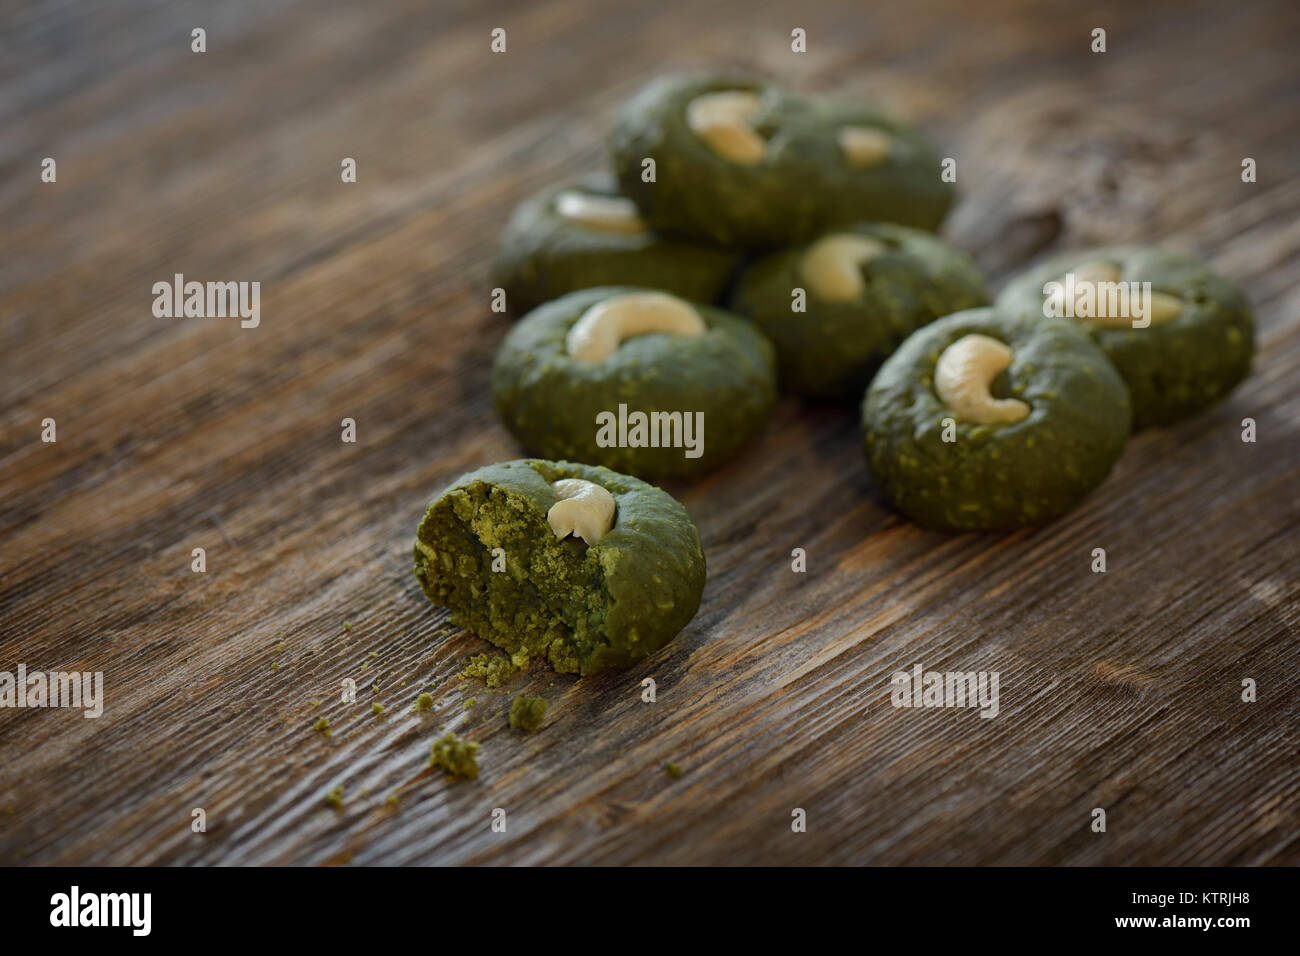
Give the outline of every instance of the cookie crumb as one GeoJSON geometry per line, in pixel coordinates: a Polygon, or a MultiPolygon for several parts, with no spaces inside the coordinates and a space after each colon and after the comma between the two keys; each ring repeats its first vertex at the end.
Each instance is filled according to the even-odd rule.
{"type": "Polygon", "coordinates": [[[430,765],[442,769],[449,777],[462,777],[473,780],[478,777],[478,768],[475,756],[479,748],[479,744],[462,740],[453,732],[448,732],[434,743],[431,750],[430,765]]]}
{"type": "MultiPolygon", "coordinates": [[[[472,656],[459,676],[464,680],[471,677],[483,680],[489,689],[500,687],[522,669],[512,658],[501,655],[484,653],[472,656]]],[[[525,654],[522,661],[528,662],[525,654]]]]}
{"type": "Polygon", "coordinates": [[[544,698],[533,696],[522,696],[514,699],[511,705],[509,717],[510,726],[530,733],[534,732],[541,726],[549,703],[544,698]]]}

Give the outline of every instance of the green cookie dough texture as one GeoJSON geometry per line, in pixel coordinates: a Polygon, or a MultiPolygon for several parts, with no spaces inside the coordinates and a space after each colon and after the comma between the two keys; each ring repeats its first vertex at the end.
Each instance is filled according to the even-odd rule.
{"type": "Polygon", "coordinates": [[[858,401],[879,364],[914,330],[939,317],[990,302],[983,278],[969,258],[927,232],[888,224],[860,224],[822,236],[812,243],[787,248],[760,258],[741,275],[731,295],[731,309],[752,318],[777,348],[781,387],[808,397],[858,401]],[[862,287],[851,298],[838,294],[827,297],[806,269],[810,249],[826,248],[824,240],[839,241],[838,236],[863,237],[879,245],[880,253],[857,265],[862,287]],[[805,289],[805,312],[794,312],[792,294],[795,288],[805,289]]]}
{"type": "Polygon", "coordinates": [[[758,77],[742,74],[692,73],[666,76],[651,83],[622,107],[610,134],[610,147],[615,171],[623,192],[634,200],[651,226],[665,234],[732,246],[771,246],[803,241],[836,226],[863,221],[882,221],[935,230],[954,200],[954,186],[941,180],[940,158],[919,132],[861,103],[796,97],[758,77]],[[689,126],[688,108],[699,95],[729,91],[751,92],[760,95],[760,109],[748,124],[767,142],[760,162],[750,165],[724,159],[689,126]],[[870,165],[853,165],[837,137],[845,126],[863,127],[883,133],[890,145],[886,156],[870,165]],[[655,160],[655,182],[643,181],[643,161],[649,157],[655,160]]]}
{"type": "MultiPolygon", "coordinates": [[[[633,335],[600,362],[572,358],[565,349],[567,332],[589,308],[615,296],[653,291],[629,287],[604,287],[574,292],[535,310],[512,327],[499,349],[490,381],[495,407],[507,427],[529,451],[540,456],[594,463],[652,480],[698,476],[729,461],[767,426],[776,397],[775,357],[770,343],[747,321],[718,309],[691,303],[707,329],[698,337],[660,333],[633,335]],[[682,424],[679,445],[685,445],[685,425],[694,429],[703,413],[702,454],[688,458],[686,447],[603,447],[598,441],[597,415],[619,415],[621,405],[628,414],[680,413],[682,424]]],[[[676,441],[676,425],[668,438],[676,441]]]]}
{"type": "Polygon", "coordinates": [[[1044,285],[1085,263],[1108,263],[1117,269],[1119,280],[1150,282],[1152,291],[1180,298],[1183,308],[1174,318],[1142,328],[1106,326],[1087,319],[1068,319],[1087,331],[1118,368],[1130,391],[1135,429],[1172,423],[1215,404],[1229,393],[1249,372],[1253,351],[1253,312],[1245,292],[1198,261],[1160,248],[1132,246],[1113,246],[1080,251],[1052,258],[1014,279],[997,299],[998,308],[1021,316],[1043,317],[1044,285]]]}
{"type": "Polygon", "coordinates": [[[507,305],[517,315],[574,290],[599,286],[632,284],[658,288],[692,300],[716,302],[739,262],[739,253],[725,249],[666,239],[649,230],[631,231],[588,225],[561,214],[556,201],[569,194],[619,198],[617,186],[608,173],[594,173],[546,188],[523,202],[513,214],[501,236],[494,271],[494,284],[506,290],[507,305]]]}
{"type": "Polygon", "coordinates": [[[692,619],[698,608],[705,580],[705,562],[696,527],[680,503],[667,493],[637,479],[599,467],[531,459],[492,465],[462,476],[430,505],[418,529],[414,552],[416,577],[431,602],[450,609],[452,621],[512,654],[546,659],[556,671],[586,675],[633,663],[665,645],[692,619]],[[546,516],[558,499],[551,484],[571,477],[605,487],[617,503],[613,526],[592,546],[571,535],[558,540],[546,516]],[[505,571],[492,571],[494,548],[504,551],[505,571]]]}
{"type": "Polygon", "coordinates": [[[510,727],[531,733],[536,731],[541,725],[548,707],[548,702],[542,697],[529,696],[515,698],[512,702],[509,717],[510,727]]]}
{"type": "Polygon", "coordinates": [[[948,531],[1005,530],[1046,522],[1064,512],[1103,480],[1120,454],[1130,430],[1130,409],[1126,389],[1115,368],[1083,332],[1062,320],[1015,318],[984,307],[957,313],[920,328],[885,362],[868,389],[862,408],[866,455],[877,484],[894,507],[926,527],[948,531]],[[934,383],[936,364],[948,346],[970,334],[984,335],[1004,343],[1014,353],[1010,366],[993,380],[991,392],[995,398],[1015,398],[1029,405],[1029,414],[1018,422],[977,425],[963,419],[937,396],[934,383]],[[955,441],[944,442],[944,418],[955,422],[955,441]]]}
{"type": "MultiPolygon", "coordinates": [[[[477,678],[483,680],[489,689],[500,687],[521,670],[510,658],[500,655],[479,654],[473,656],[461,674],[462,678],[477,678]]],[[[527,660],[523,659],[523,664],[527,665],[527,660]]]]}

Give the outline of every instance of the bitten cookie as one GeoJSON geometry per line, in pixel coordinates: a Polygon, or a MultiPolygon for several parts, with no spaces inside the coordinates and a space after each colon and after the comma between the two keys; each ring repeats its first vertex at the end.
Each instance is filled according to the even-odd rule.
{"type": "Polygon", "coordinates": [[[431,602],[451,609],[451,619],[516,657],[545,659],[556,671],[589,674],[634,663],[668,643],[696,615],[705,582],[705,561],[696,527],[681,504],[667,493],[637,479],[599,467],[531,459],[491,465],[460,477],[430,504],[418,528],[414,548],[415,576],[431,602]]]}

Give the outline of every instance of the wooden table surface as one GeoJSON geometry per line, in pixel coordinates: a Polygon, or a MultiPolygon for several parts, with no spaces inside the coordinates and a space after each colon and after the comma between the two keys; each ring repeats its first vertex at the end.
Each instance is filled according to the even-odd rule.
{"type": "Polygon", "coordinates": [[[242,2],[43,3],[6,12],[0,80],[0,669],[103,671],[105,712],[96,720],[69,709],[0,709],[0,861],[73,864],[790,863],[1279,864],[1300,862],[1300,370],[1300,78],[1296,4],[1081,4],[744,2],[242,2]],[[490,411],[487,373],[509,319],[489,312],[488,267],[498,231],[514,204],[538,186],[602,161],[602,136],[617,102],[664,69],[703,65],[754,66],[800,89],[860,91],[921,122],[957,165],[963,198],[944,230],[1000,283],[1037,255],[1099,241],[1163,241],[1201,255],[1248,290],[1259,312],[1254,374],[1222,405],[1180,425],[1135,436],[1109,480],[1066,518],[1032,533],[951,537],[925,532],[887,510],[864,467],[854,412],[783,402],[767,435],[736,463],[693,486],[672,485],[700,526],[710,573],[700,614],[670,646],[634,669],[578,680],[539,669],[494,692],[456,679],[468,655],[490,649],[425,601],[411,572],[411,537],[426,501],[461,472],[522,453],[490,411]],[[891,707],[889,676],[920,662],[926,669],[999,672],[1001,713],[891,707]],[[154,318],[152,285],[172,278],[261,282],[261,321],[154,318]],[[446,722],[481,745],[479,781],[450,783],[426,766],[430,744],[446,722]],[[545,728],[529,737],[507,728],[506,707],[522,691],[552,700],[545,728]],[[409,713],[423,690],[445,702],[432,714],[409,713]],[[507,53],[489,52],[491,28],[507,28],[507,53]],[[190,53],[192,27],[206,27],[207,53],[190,53]],[[1092,28],[1106,28],[1108,53],[1090,53],[1092,28]],[[357,159],[358,182],[340,182],[342,158],[357,159]],[[792,28],[807,30],[807,53],[790,52],[792,28]],[[791,549],[807,549],[807,573],[791,572],[791,549]],[[1241,182],[1242,158],[1257,160],[1258,182],[1241,182]],[[41,183],[42,158],[56,158],[57,182],[41,183]],[[341,419],[356,419],[358,441],[341,441],[341,419]],[[1243,418],[1257,421],[1258,442],[1241,441],[1243,418]],[[361,686],[355,704],[340,699],[345,678],[361,686]],[[191,571],[192,549],[206,549],[207,572],[191,571]],[[644,678],[657,681],[657,703],[641,702],[644,678]],[[1107,810],[1107,832],[1092,832],[1093,808],[1107,810]],[[506,833],[491,832],[493,809],[506,809],[506,833]],[[57,442],[41,441],[43,419],[56,419],[57,442]],[[793,809],[806,810],[807,832],[792,832],[793,809]],[[341,810],[322,803],[341,784],[341,810]],[[1089,569],[1100,546],[1109,570],[1089,569]]]}

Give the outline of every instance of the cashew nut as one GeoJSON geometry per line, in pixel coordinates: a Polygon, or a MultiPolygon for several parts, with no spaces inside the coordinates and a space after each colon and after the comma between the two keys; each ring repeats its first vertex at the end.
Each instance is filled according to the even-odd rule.
{"type": "Polygon", "coordinates": [[[581,360],[595,362],[603,360],[615,351],[624,340],[635,336],[652,333],[664,333],[695,337],[703,335],[706,327],[698,312],[686,301],[662,292],[616,294],[588,308],[566,334],[566,350],[569,356],[581,360]]]}
{"type": "Polygon", "coordinates": [[[884,246],[874,239],[854,234],[843,233],[827,235],[813,243],[802,256],[799,263],[800,273],[811,289],[820,299],[830,302],[843,302],[856,300],[867,287],[860,266],[884,252],[884,246]]]}
{"type": "Polygon", "coordinates": [[[881,164],[889,157],[893,144],[893,137],[884,131],[873,127],[848,126],[840,128],[837,134],[838,142],[850,167],[860,168],[873,167],[881,164]]]}
{"type": "Polygon", "coordinates": [[[547,519],[557,538],[561,539],[571,534],[582,539],[589,545],[595,545],[613,527],[616,505],[613,496],[603,487],[587,480],[568,478],[553,482],[551,488],[559,500],[547,511],[547,519]]]}
{"type": "Polygon", "coordinates": [[[610,232],[637,234],[647,232],[647,226],[634,203],[626,197],[597,195],[576,190],[565,190],[556,197],[555,206],[556,212],[563,218],[590,228],[610,232]]]}
{"type": "Polygon", "coordinates": [[[1150,324],[1155,325],[1171,320],[1181,313],[1184,307],[1184,302],[1179,298],[1164,293],[1152,292],[1148,298],[1148,317],[1150,324]]]}
{"type": "Polygon", "coordinates": [[[1013,423],[1022,420],[1029,414],[1030,406],[1017,398],[995,399],[991,393],[991,386],[996,376],[1011,364],[1014,354],[1006,344],[989,336],[969,333],[948,346],[939,357],[934,374],[934,387],[939,399],[961,418],[975,424],[1013,423]]]}
{"type": "Polygon", "coordinates": [[[1085,283],[1093,284],[1119,281],[1121,273],[1115,265],[1107,262],[1091,262],[1076,266],[1072,271],[1076,286],[1085,283]]]}
{"type": "Polygon", "coordinates": [[[756,165],[762,161],[766,150],[766,141],[749,125],[760,109],[760,96],[755,92],[734,90],[703,94],[693,99],[686,107],[687,126],[716,154],[722,158],[741,165],[756,165]]]}
{"type": "MultiPolygon", "coordinates": [[[[1120,282],[1120,270],[1109,262],[1090,262],[1075,267],[1072,271],[1076,293],[1085,285],[1093,285],[1094,315],[1084,317],[1099,325],[1116,328],[1129,327],[1136,316],[1132,307],[1111,309],[1112,301],[1118,306],[1121,297],[1108,295],[1101,285],[1120,282]]],[[[1184,306],[1183,300],[1165,293],[1153,292],[1148,296],[1147,309],[1148,324],[1155,325],[1168,321],[1180,314],[1184,306]]],[[[1131,303],[1133,296],[1131,292],[1125,300],[1131,303]]]]}

